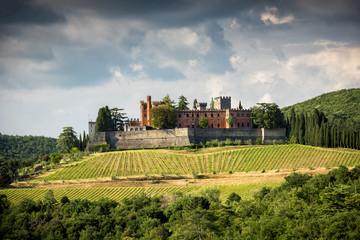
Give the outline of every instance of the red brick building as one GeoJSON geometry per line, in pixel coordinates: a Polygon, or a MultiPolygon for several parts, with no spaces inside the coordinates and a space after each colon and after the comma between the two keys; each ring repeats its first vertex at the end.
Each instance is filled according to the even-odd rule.
{"type": "MultiPolygon", "coordinates": [[[[202,103],[198,104],[199,109],[189,110],[176,110],[177,120],[178,118],[177,128],[200,128],[199,122],[201,118],[208,119],[208,128],[252,128],[252,121],[251,110],[247,109],[231,109],[231,97],[218,97],[214,99],[215,103],[214,106],[219,109],[205,109],[206,103],[202,103]],[[230,115],[233,120],[233,125],[229,127],[229,121],[230,115]]],[[[151,96],[147,96],[147,102],[140,101],[140,113],[141,117],[140,122],[140,126],[150,126],[150,112],[152,108],[163,104],[163,101],[151,101],[151,96]]]]}

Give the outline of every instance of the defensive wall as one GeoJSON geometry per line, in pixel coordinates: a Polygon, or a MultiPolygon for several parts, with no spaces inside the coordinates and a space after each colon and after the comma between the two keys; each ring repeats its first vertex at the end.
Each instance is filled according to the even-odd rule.
{"type": "Polygon", "coordinates": [[[284,128],[274,129],[260,129],[250,128],[246,129],[228,128],[211,129],[187,128],[177,128],[173,129],[158,130],[136,131],[132,131],[126,132],[122,131],[110,132],[96,132],[90,135],[89,136],[89,141],[88,148],[96,144],[106,143],[110,144],[110,148],[115,149],[142,148],[177,146],[184,146],[192,144],[204,144],[208,141],[216,139],[223,141],[228,138],[232,140],[240,139],[243,141],[251,139],[254,141],[258,138],[262,139],[263,143],[271,143],[273,140],[286,139],[286,132],[284,128]]]}

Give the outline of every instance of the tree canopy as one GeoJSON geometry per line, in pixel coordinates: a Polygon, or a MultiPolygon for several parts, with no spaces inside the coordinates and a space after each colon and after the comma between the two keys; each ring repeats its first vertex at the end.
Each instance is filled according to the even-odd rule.
{"type": "Polygon", "coordinates": [[[151,125],[156,128],[164,129],[168,129],[176,127],[177,121],[177,120],[174,108],[164,104],[153,108],[152,107],[150,115],[151,119],[151,125]]]}
{"type": "Polygon", "coordinates": [[[128,120],[125,113],[121,112],[125,109],[119,108],[114,108],[110,109],[108,108],[110,107],[106,106],[99,109],[98,114],[96,121],[96,130],[97,132],[116,131],[122,131],[124,128],[124,124],[129,121],[128,120]]]}
{"type": "Polygon", "coordinates": [[[78,146],[78,140],[76,136],[77,133],[74,131],[72,127],[65,127],[64,126],[63,131],[59,136],[58,140],[57,141],[57,148],[61,151],[59,152],[69,153],[71,149],[78,146]]]}
{"type": "Polygon", "coordinates": [[[172,108],[175,108],[175,102],[172,100],[171,99],[168,93],[162,100],[164,103],[166,105],[172,108]]]}
{"type": "Polygon", "coordinates": [[[187,110],[189,109],[187,105],[190,103],[187,102],[187,98],[182,95],[179,98],[179,100],[178,105],[176,109],[179,110],[187,110]]]}
{"type": "Polygon", "coordinates": [[[195,98],[193,102],[193,109],[196,109],[198,107],[196,106],[198,102],[196,98],[195,98]]]}
{"type": "Polygon", "coordinates": [[[206,118],[201,118],[199,122],[200,127],[203,128],[207,128],[208,126],[208,119],[206,118]]]}
{"type": "Polygon", "coordinates": [[[210,107],[208,108],[212,109],[216,108],[214,106],[214,102],[213,98],[211,98],[210,107]]]}
{"type": "Polygon", "coordinates": [[[253,122],[256,127],[263,128],[277,128],[284,127],[285,122],[284,117],[284,116],[276,103],[257,103],[258,106],[251,107],[252,113],[253,122]]]}

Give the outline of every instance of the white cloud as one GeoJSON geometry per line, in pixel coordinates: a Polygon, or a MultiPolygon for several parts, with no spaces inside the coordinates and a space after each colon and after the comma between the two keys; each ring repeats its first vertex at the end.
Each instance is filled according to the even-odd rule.
{"type": "Polygon", "coordinates": [[[189,61],[189,65],[192,67],[196,67],[199,63],[199,61],[195,59],[190,59],[189,61]]]}
{"type": "Polygon", "coordinates": [[[231,29],[236,29],[240,28],[240,24],[238,22],[236,18],[235,17],[232,21],[231,26],[230,24],[231,29]]]}
{"type": "Polygon", "coordinates": [[[278,17],[278,9],[275,7],[266,7],[266,11],[261,14],[261,19],[266,25],[273,24],[282,24],[289,23],[294,21],[294,16],[290,14],[290,15],[285,16],[281,17],[278,17]]]}
{"type": "Polygon", "coordinates": [[[260,83],[264,84],[267,83],[271,83],[275,80],[273,79],[276,74],[272,72],[268,71],[259,71],[254,73],[251,78],[251,82],[256,83],[260,83]]]}
{"type": "Polygon", "coordinates": [[[132,71],[137,72],[141,72],[143,69],[143,65],[141,64],[130,64],[130,66],[132,70],[132,71]]]}
{"type": "Polygon", "coordinates": [[[259,102],[262,103],[270,103],[274,102],[274,101],[270,93],[266,93],[262,98],[260,98],[259,102]]]}

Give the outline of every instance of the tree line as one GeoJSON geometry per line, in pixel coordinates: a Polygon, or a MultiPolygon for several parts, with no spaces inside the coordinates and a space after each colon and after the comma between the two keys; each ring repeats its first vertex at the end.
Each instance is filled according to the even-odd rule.
{"type": "Polygon", "coordinates": [[[293,173],[285,178],[285,182],[278,187],[272,189],[264,187],[249,200],[245,200],[235,193],[230,194],[226,201],[220,202],[219,191],[215,188],[203,189],[187,195],[176,194],[163,197],[148,197],[144,195],[139,195],[124,199],[120,202],[104,199],[98,201],[80,200],[71,200],[64,196],[58,201],[50,189],[42,200],[34,201],[26,198],[16,205],[11,205],[5,195],[0,196],[0,235],[2,239],[360,239],[360,195],[358,191],[360,180],[360,167],[356,167],[350,170],[342,166],[327,173],[313,176],[307,174],[293,173]]]}
{"type": "Polygon", "coordinates": [[[360,149],[360,134],[358,130],[352,126],[349,122],[345,120],[341,123],[339,122],[335,123],[329,122],[325,114],[317,109],[315,109],[310,113],[302,113],[296,114],[293,108],[292,110],[291,108],[289,116],[286,121],[286,123],[289,141],[292,143],[296,143],[315,146],[331,148],[343,147],[344,148],[360,149]]]}

